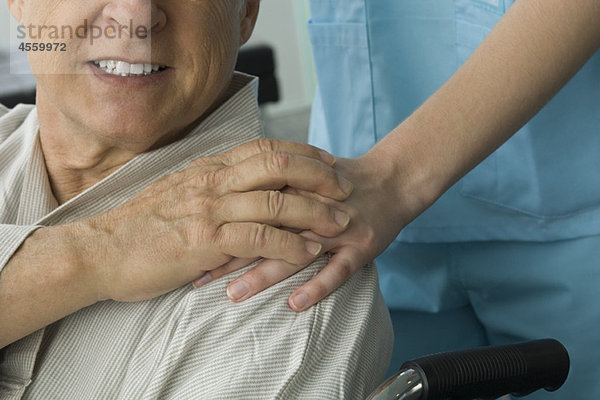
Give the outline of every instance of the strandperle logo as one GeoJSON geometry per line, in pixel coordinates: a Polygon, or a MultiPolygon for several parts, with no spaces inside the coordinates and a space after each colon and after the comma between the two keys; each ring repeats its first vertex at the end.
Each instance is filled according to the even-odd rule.
{"type": "Polygon", "coordinates": [[[97,25],[89,24],[86,18],[83,23],[74,27],[70,25],[40,25],[30,24],[26,26],[22,25],[17,25],[17,39],[33,41],[38,40],[63,40],[76,38],[83,39],[89,39],[91,45],[100,38],[115,39],[130,38],[147,39],[149,35],[149,29],[144,25],[140,25],[134,26],[133,20],[130,20],[128,25],[118,25],[116,28],[112,26],[107,26],[103,28],[97,25]]]}

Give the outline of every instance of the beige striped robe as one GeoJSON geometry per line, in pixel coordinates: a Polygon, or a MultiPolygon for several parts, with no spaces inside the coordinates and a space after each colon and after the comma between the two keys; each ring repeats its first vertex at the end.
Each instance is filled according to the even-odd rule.
{"type": "MultiPolygon", "coordinates": [[[[226,284],[243,272],[216,280],[197,290],[189,285],[149,301],[130,303],[104,301],[81,310],[0,350],[0,399],[309,399],[362,399],[381,382],[389,361],[392,341],[389,317],[378,288],[376,271],[373,265],[366,266],[335,293],[305,312],[295,313],[287,305],[288,296],[324,266],[328,258],[323,256],[307,268],[289,279],[242,303],[232,303],[225,295],[226,284]]],[[[225,151],[239,144],[260,137],[262,131],[255,96],[257,81],[236,73],[230,88],[227,101],[185,138],[157,150],[141,154],[105,179],[59,207],[51,192],[37,134],[39,128],[35,107],[21,105],[12,110],[0,107],[0,269],[5,266],[13,253],[32,231],[39,227],[67,223],[111,209],[131,199],[146,185],[164,175],[182,169],[195,158],[225,151]]]]}

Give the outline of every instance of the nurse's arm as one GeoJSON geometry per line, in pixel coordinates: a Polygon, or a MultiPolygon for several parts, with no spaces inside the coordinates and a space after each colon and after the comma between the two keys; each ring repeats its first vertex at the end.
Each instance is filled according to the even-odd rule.
{"type": "MultiPolygon", "coordinates": [[[[306,309],[337,288],[361,266],[381,253],[404,227],[438,199],[444,192],[509,138],[541,109],[569,80],[600,47],[600,2],[596,0],[520,0],[515,3],[469,59],[451,78],[418,109],[365,155],[356,159],[339,159],[335,167],[355,184],[354,192],[345,204],[350,207],[351,223],[347,230],[335,240],[321,240],[336,252],[328,267],[290,296],[290,306],[297,310],[306,309]]],[[[246,281],[249,288],[247,298],[295,271],[293,267],[279,268],[271,262],[260,266],[235,281],[246,281]]]]}
{"type": "Polygon", "coordinates": [[[421,193],[415,201],[429,205],[451,186],[506,141],[536,114],[576,73],[600,47],[600,2],[596,0],[522,0],[515,3],[469,59],[453,76],[412,115],[400,125],[367,155],[374,161],[378,160],[381,165],[391,163],[394,171],[408,171],[409,183],[399,179],[395,185],[396,191],[406,191],[409,187],[413,193],[421,193]]]}

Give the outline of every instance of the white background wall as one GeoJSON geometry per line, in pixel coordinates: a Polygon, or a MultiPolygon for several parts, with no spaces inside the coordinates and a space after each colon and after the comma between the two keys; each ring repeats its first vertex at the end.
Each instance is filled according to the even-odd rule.
{"type": "Polygon", "coordinates": [[[6,50],[9,45],[9,37],[10,17],[11,19],[8,9],[6,0],[0,0],[0,50],[6,50]]]}
{"type": "Polygon", "coordinates": [[[277,104],[269,106],[267,112],[271,114],[281,114],[292,113],[310,107],[316,86],[316,82],[311,49],[306,26],[310,13],[308,4],[310,0],[262,0],[261,9],[254,34],[248,44],[265,43],[271,45],[275,50],[277,74],[280,87],[281,101],[277,104]]]}

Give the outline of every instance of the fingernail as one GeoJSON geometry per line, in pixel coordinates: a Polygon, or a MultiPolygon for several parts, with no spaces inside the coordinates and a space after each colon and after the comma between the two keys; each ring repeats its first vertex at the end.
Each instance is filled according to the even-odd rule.
{"type": "Polygon", "coordinates": [[[299,294],[292,298],[292,302],[295,309],[299,311],[299,310],[303,309],[306,304],[307,304],[308,300],[307,296],[303,293],[299,293],[299,294]]]}
{"type": "Polygon", "coordinates": [[[322,246],[320,243],[309,241],[308,240],[305,244],[306,249],[311,255],[315,255],[315,256],[319,254],[322,248],[322,246]]]}
{"type": "Polygon", "coordinates": [[[341,190],[346,194],[350,194],[351,193],[353,189],[353,185],[350,181],[345,178],[341,176],[338,179],[341,190]]]}
{"type": "Polygon", "coordinates": [[[193,283],[196,288],[198,288],[212,281],[212,277],[211,277],[210,273],[207,273],[200,278],[194,281],[193,283]]]}
{"type": "Polygon", "coordinates": [[[240,280],[228,286],[227,290],[227,294],[230,299],[236,301],[234,300],[238,300],[243,297],[249,292],[249,288],[248,284],[244,281],[240,280]]]}
{"type": "Polygon", "coordinates": [[[335,164],[336,160],[335,156],[334,156],[327,152],[322,150],[319,150],[319,152],[320,156],[323,161],[324,162],[330,166],[336,165],[335,164]]]}
{"type": "Polygon", "coordinates": [[[350,221],[350,216],[344,212],[337,210],[334,213],[334,219],[337,224],[343,228],[347,227],[350,221]]]}

